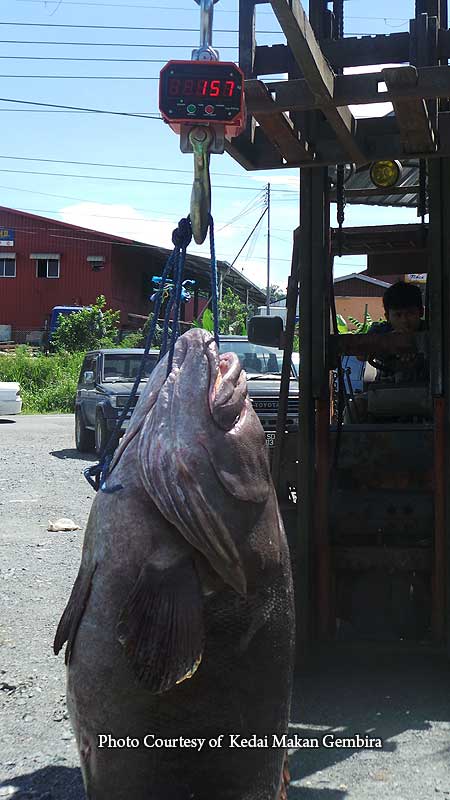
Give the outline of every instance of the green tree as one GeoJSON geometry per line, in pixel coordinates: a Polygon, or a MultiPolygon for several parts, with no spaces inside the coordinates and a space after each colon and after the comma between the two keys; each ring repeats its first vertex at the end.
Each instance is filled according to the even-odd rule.
{"type": "Polygon", "coordinates": [[[270,303],[273,303],[286,297],[286,293],[282,290],[280,286],[276,285],[270,285],[269,288],[270,303]]]}
{"type": "Polygon", "coordinates": [[[117,341],[120,322],[120,311],[104,310],[107,302],[102,294],[90,308],[85,308],[66,316],[60,315],[57,328],[52,337],[52,344],[57,351],[74,352],[85,351],[102,347],[115,346],[117,341]]]}
{"type": "Polygon", "coordinates": [[[295,326],[294,332],[293,347],[293,352],[298,353],[299,351],[299,326],[298,322],[295,326]]]}
{"type": "Polygon", "coordinates": [[[249,313],[248,306],[243,303],[235,292],[229,286],[225,292],[222,300],[219,304],[219,315],[220,333],[226,334],[247,335],[247,321],[249,313]]]}

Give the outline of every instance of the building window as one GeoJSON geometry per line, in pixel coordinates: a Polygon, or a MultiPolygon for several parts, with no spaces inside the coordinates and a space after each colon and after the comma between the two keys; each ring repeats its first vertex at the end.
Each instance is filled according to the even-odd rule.
{"type": "Polygon", "coordinates": [[[59,259],[40,258],[36,260],[36,276],[39,278],[60,278],[60,264],[59,259]]]}
{"type": "Polygon", "coordinates": [[[96,256],[87,256],[87,261],[90,265],[93,271],[99,271],[104,269],[105,260],[105,256],[99,255],[101,256],[96,256]]]}
{"type": "Polygon", "coordinates": [[[16,263],[15,258],[0,258],[0,278],[16,278],[16,263]]]}

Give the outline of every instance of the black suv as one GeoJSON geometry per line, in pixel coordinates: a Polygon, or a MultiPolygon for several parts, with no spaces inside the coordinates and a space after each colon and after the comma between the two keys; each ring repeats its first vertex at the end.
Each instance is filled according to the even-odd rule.
{"type": "MultiPolygon", "coordinates": [[[[75,410],[75,439],[77,449],[81,451],[94,450],[99,455],[103,449],[130,395],[141,361],[144,349],[119,349],[104,349],[88,352],[84,359],[80,374],[77,388],[75,410]]],[[[143,381],[147,380],[158,360],[159,350],[150,350],[143,381]]],[[[131,409],[122,425],[122,432],[126,429],[131,413],[131,409]]],[[[135,405],[139,397],[139,391],[133,404],[135,405]]]]}

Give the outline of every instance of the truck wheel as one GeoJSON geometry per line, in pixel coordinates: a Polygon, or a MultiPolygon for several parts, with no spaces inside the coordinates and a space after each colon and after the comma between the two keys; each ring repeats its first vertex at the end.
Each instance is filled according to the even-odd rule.
{"type": "Polygon", "coordinates": [[[95,430],[95,451],[98,456],[100,456],[106,446],[109,438],[109,434],[105,417],[101,411],[98,411],[96,415],[95,430]]]}
{"type": "Polygon", "coordinates": [[[85,427],[82,417],[81,411],[77,409],[75,413],[75,441],[77,450],[81,452],[88,452],[94,450],[94,436],[93,432],[85,427]]]}

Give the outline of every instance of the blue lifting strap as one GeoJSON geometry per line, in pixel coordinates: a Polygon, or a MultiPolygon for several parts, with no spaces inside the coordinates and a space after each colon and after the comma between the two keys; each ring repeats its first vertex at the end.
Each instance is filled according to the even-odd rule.
{"type": "MultiPolygon", "coordinates": [[[[168,368],[167,375],[171,371],[176,340],[180,334],[180,315],[181,303],[190,299],[188,288],[194,281],[183,281],[183,276],[186,258],[186,252],[192,238],[190,217],[181,219],[172,236],[174,249],[167,262],[161,276],[153,278],[153,283],[159,287],[150,299],[154,302],[153,315],[139,369],[128,400],[120,415],[100,457],[99,463],[84,470],[84,476],[95,491],[101,490],[106,493],[114,493],[123,488],[120,484],[110,487],[105,486],[121,427],[132,406],[144,373],[146,362],[154,339],[160,311],[163,301],[168,298],[164,319],[162,341],[159,360],[164,356],[169,348],[168,368]],[[172,329],[168,346],[170,319],[172,315],[172,329]],[[172,280],[168,279],[171,271],[173,275],[172,280]]],[[[211,290],[215,342],[219,345],[219,322],[217,266],[215,250],[213,218],[210,214],[211,290]]]]}

